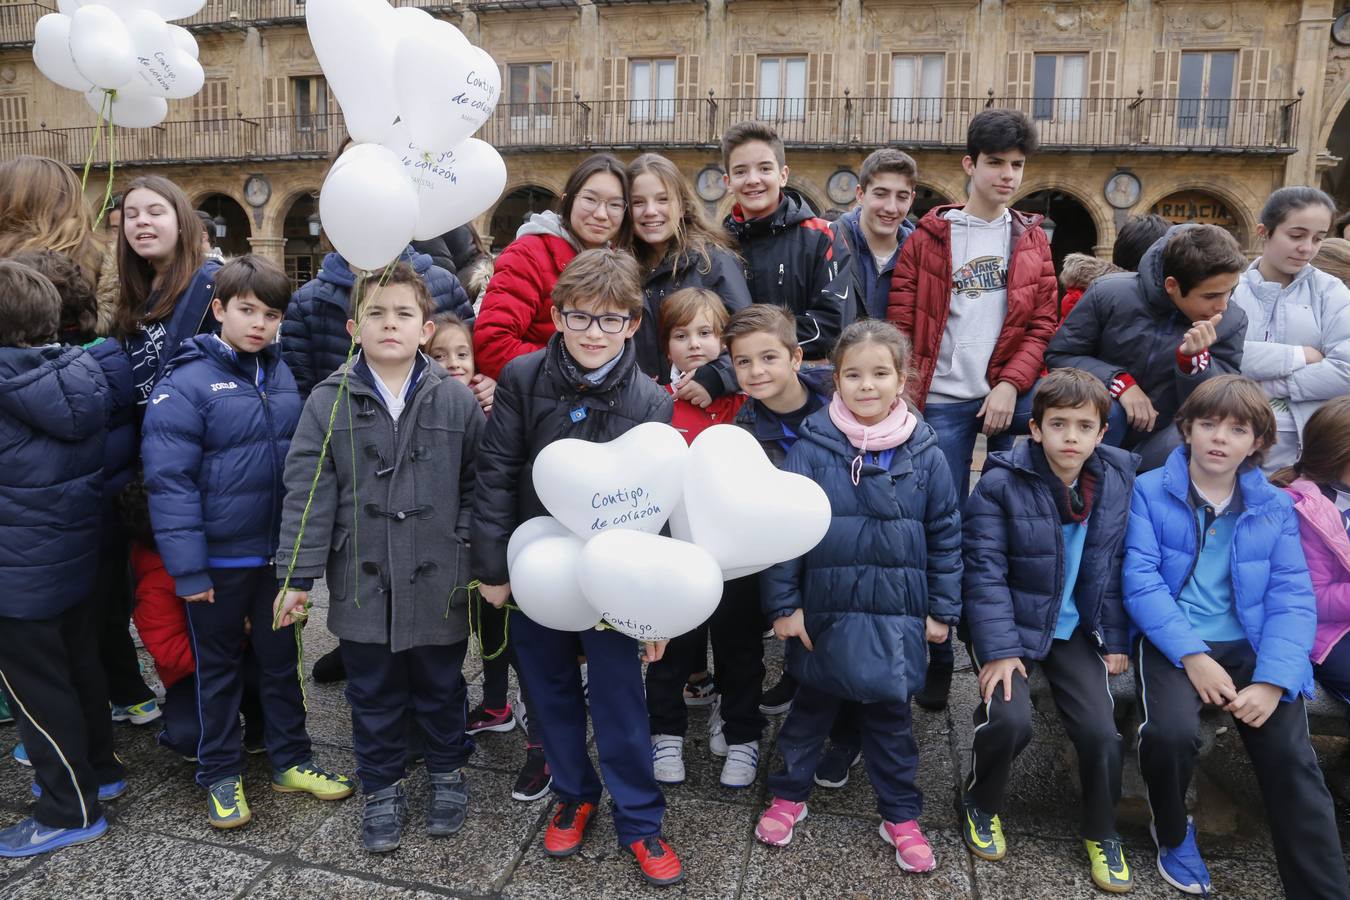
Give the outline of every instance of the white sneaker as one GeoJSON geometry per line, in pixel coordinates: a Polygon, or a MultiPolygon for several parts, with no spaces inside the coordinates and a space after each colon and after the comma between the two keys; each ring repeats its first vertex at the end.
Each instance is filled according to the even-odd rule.
{"type": "Polygon", "coordinates": [[[724,728],[724,721],[720,713],[721,695],[718,695],[711,708],[709,722],[709,749],[712,754],[719,757],[726,757],[728,753],[728,744],[723,732],[724,728]]]}
{"type": "Polygon", "coordinates": [[[653,763],[655,778],[658,783],[666,785],[677,785],[685,782],[686,772],[683,757],[684,737],[664,734],[651,735],[653,763]]]}
{"type": "Polygon", "coordinates": [[[515,703],[512,705],[513,715],[522,730],[528,733],[528,714],[522,691],[518,691],[515,697],[515,703]]]}
{"type": "Polygon", "coordinates": [[[756,778],[759,753],[759,741],[727,746],[726,759],[720,777],[720,785],[729,788],[746,788],[752,786],[756,778]]]}
{"type": "Polygon", "coordinates": [[[581,684],[583,692],[583,697],[586,703],[589,704],[588,663],[584,662],[580,664],[580,670],[581,684]]]}

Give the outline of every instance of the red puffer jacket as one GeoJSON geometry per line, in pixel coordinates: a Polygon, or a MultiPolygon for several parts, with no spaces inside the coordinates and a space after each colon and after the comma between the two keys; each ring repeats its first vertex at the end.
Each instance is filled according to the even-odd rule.
{"type": "MultiPolygon", "coordinates": [[[[1003,328],[993,351],[988,371],[989,385],[1008,380],[1021,393],[1031,388],[1041,371],[1045,346],[1056,330],[1058,288],[1049,244],[1039,224],[1043,216],[1012,210],[1010,256],[1007,277],[1007,311],[1003,328]]],[[[939,206],[927,213],[902,248],[891,282],[887,318],[913,340],[913,367],[916,373],[912,394],[922,409],[931,385],[950,306],[952,285],[951,226],[942,214],[960,205],[939,206]]]]}
{"type": "Polygon", "coordinates": [[[136,601],[132,616],[141,639],[154,660],[161,679],[166,688],[195,672],[195,663],[190,642],[184,601],[176,594],[174,580],[168,573],[158,553],[134,542],[131,551],[131,561],[136,582],[135,595],[136,601]]]}
{"type": "MultiPolygon", "coordinates": [[[[748,397],[742,393],[737,392],[724,395],[713,400],[707,408],[701,408],[687,401],[676,399],[671,424],[685,439],[687,443],[692,444],[695,438],[705,430],[715,424],[733,424],[737,413],[748,397]]],[[[673,396],[674,392],[672,385],[665,385],[665,390],[673,396]]]]}
{"type": "Polygon", "coordinates": [[[498,258],[474,326],[475,364],[478,372],[495,379],[500,379],[503,367],[514,358],[542,349],[555,331],[551,318],[552,290],[562,270],[577,255],[577,250],[560,236],[532,233],[518,238],[505,248],[498,258]]]}

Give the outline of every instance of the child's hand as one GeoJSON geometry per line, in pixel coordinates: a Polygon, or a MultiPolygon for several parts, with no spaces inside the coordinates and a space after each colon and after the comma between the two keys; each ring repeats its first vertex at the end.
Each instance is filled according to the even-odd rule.
{"type": "Polygon", "coordinates": [[[479,585],[479,591],[483,598],[493,606],[499,609],[505,604],[510,595],[510,585],[508,583],[501,585],[479,585]]]}
{"type": "Polygon", "coordinates": [[[1284,691],[1279,687],[1268,683],[1258,682],[1249,685],[1238,692],[1236,698],[1224,708],[1237,719],[1250,727],[1257,728],[1262,726],[1277,708],[1284,691]]]}
{"type": "Polygon", "coordinates": [[[307,620],[308,614],[307,610],[309,599],[308,591],[289,590],[284,592],[279,592],[274,602],[273,616],[279,627],[287,627],[298,622],[303,622],[307,620]]]}
{"type": "Polygon", "coordinates": [[[206,591],[190,595],[182,596],[181,599],[188,603],[199,602],[214,603],[214,588],[212,587],[206,591]]]}
{"type": "Polygon", "coordinates": [[[485,415],[491,411],[497,383],[494,379],[480,373],[475,375],[471,380],[469,386],[485,415]]]}
{"type": "Polygon", "coordinates": [[[1005,702],[1011,702],[1014,673],[1020,673],[1023,679],[1027,679],[1027,671],[1020,658],[1015,657],[997,660],[989,663],[979,670],[978,683],[981,695],[986,702],[990,700],[999,684],[1003,684],[1003,697],[1005,702]]]}
{"type": "Polygon", "coordinates": [[[1120,675],[1127,671],[1129,666],[1129,656],[1126,654],[1105,654],[1104,659],[1109,675],[1120,675]]]}
{"type": "Polygon", "coordinates": [[[814,650],[804,624],[804,613],[800,608],[789,615],[776,619],[773,624],[775,635],[779,640],[786,640],[793,637],[798,638],[807,651],[814,650]]]}
{"type": "Polygon", "coordinates": [[[705,408],[711,404],[712,398],[708,390],[693,379],[693,373],[688,373],[677,383],[674,395],[676,399],[684,400],[699,408],[705,408]]]}
{"type": "Polygon", "coordinates": [[[1204,703],[1224,707],[1237,697],[1238,693],[1227,671],[1215,660],[1206,653],[1193,653],[1182,658],[1183,665],[1190,681],[1204,703]]]}
{"type": "Polygon", "coordinates": [[[1209,318],[1194,322],[1192,326],[1185,334],[1179,349],[1181,354],[1187,356],[1195,356],[1210,348],[1217,338],[1217,328],[1224,314],[1220,312],[1209,318]]]}
{"type": "Polygon", "coordinates": [[[928,643],[939,644],[946,641],[950,632],[950,626],[937,620],[931,616],[927,616],[925,624],[925,636],[928,643]]]}
{"type": "Polygon", "coordinates": [[[662,658],[670,640],[662,640],[653,642],[644,642],[643,647],[643,660],[648,663],[654,663],[662,658]]]}
{"type": "Polygon", "coordinates": [[[1117,399],[1125,411],[1130,428],[1140,432],[1151,432],[1155,425],[1157,416],[1157,412],[1146,393],[1137,384],[1131,386],[1121,393],[1117,399]]]}

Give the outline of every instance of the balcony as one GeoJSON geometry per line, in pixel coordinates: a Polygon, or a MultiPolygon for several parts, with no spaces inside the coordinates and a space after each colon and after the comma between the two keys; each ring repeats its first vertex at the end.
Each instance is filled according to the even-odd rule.
{"type": "Polygon", "coordinates": [[[37,21],[46,14],[57,12],[55,0],[50,0],[50,6],[37,3],[0,3],[0,48],[12,48],[32,45],[34,39],[34,32],[37,21]]]}
{"type": "MultiPolygon", "coordinates": [[[[1030,100],[993,98],[925,99],[840,97],[803,100],[759,98],[598,101],[500,105],[478,135],[504,153],[656,149],[714,149],[727,126],[750,117],[772,122],[788,146],[800,149],[863,149],[885,145],[916,149],[963,149],[969,118],[988,106],[1021,108],[1037,121],[1042,148],[1054,152],[1143,152],[1224,155],[1281,155],[1294,153],[1300,104],[1299,100],[1163,100],[1143,98],[1030,100]]],[[[346,135],[340,114],[165,122],[150,129],[116,129],[112,149],[100,142],[93,156],[94,164],[157,164],[329,158],[346,135]]],[[[0,133],[0,160],[28,152],[82,165],[89,154],[95,128],[87,127],[0,133]]]]}

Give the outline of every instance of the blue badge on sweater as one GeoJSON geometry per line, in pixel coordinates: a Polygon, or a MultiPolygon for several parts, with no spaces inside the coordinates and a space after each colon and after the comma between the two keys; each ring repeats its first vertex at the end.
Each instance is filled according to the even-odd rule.
{"type": "Polygon", "coordinates": [[[588,411],[583,405],[570,411],[569,416],[570,420],[575,424],[580,422],[587,417],[588,411]]]}

